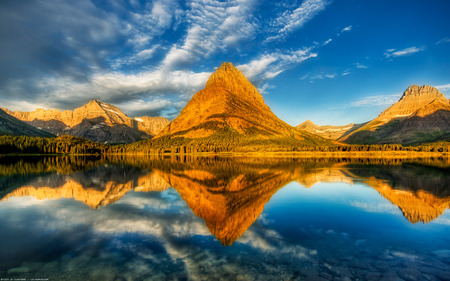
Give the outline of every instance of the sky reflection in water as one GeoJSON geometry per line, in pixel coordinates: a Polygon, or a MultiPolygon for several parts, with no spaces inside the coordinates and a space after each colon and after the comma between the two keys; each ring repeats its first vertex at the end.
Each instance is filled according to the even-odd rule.
{"type": "Polygon", "coordinates": [[[315,278],[342,280],[360,278],[377,280],[383,277],[410,279],[432,278],[445,279],[450,271],[450,213],[447,209],[450,201],[448,168],[405,163],[391,165],[326,162],[312,162],[288,159],[269,162],[240,159],[222,158],[190,161],[157,160],[147,161],[102,160],[80,166],[81,160],[40,160],[31,165],[37,169],[27,169],[25,174],[20,171],[31,161],[6,162],[15,164],[2,166],[0,213],[0,277],[45,277],[54,280],[114,280],[118,278],[137,280],[191,279],[230,279],[267,280],[315,278]],[[14,185],[18,174],[22,176],[19,184],[14,185]]]}

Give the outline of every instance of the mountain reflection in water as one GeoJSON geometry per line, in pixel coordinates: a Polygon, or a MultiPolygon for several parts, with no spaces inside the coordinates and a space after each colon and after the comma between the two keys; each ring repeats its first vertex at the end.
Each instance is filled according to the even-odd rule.
{"type": "Polygon", "coordinates": [[[374,189],[391,203],[399,208],[407,219],[412,223],[433,221],[441,215],[450,207],[450,176],[448,159],[424,159],[420,160],[396,159],[315,159],[289,158],[199,157],[145,158],[114,157],[110,158],[59,157],[49,157],[7,158],[0,158],[0,197],[3,202],[13,197],[32,196],[40,200],[47,199],[72,198],[85,204],[94,209],[111,204],[119,200],[129,191],[146,192],[161,192],[171,187],[177,191],[195,215],[204,220],[210,232],[224,245],[231,245],[250,227],[263,211],[264,207],[275,193],[289,183],[295,181],[307,188],[312,188],[319,182],[337,183],[341,182],[349,184],[362,183],[374,189]]]}

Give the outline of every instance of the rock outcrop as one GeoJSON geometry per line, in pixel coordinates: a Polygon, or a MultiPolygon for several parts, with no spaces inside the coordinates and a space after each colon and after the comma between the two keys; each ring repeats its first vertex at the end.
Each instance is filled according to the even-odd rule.
{"type": "Polygon", "coordinates": [[[425,85],[420,87],[416,85],[411,85],[404,93],[400,100],[384,111],[376,118],[353,132],[339,139],[348,143],[360,143],[364,144],[381,143],[390,143],[411,144],[444,140],[450,140],[450,103],[443,94],[433,87],[425,85]]]}
{"type": "Polygon", "coordinates": [[[170,123],[167,119],[160,117],[153,118],[149,117],[142,117],[134,119],[129,117],[118,108],[110,104],[104,103],[97,100],[93,100],[88,103],[72,111],[68,110],[61,111],[57,109],[38,109],[32,112],[25,112],[4,110],[9,114],[33,126],[55,135],[61,135],[66,134],[89,139],[97,142],[120,143],[129,143],[151,138],[159,132],[165,124],[170,123]]]}

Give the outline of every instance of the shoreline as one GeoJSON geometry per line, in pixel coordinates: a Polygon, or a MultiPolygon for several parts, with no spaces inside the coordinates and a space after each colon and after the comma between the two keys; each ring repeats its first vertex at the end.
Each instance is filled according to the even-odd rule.
{"type": "Polygon", "coordinates": [[[0,154],[0,157],[7,156],[130,156],[134,157],[147,156],[222,156],[230,157],[241,156],[270,158],[279,157],[317,158],[410,158],[433,157],[441,157],[448,158],[450,157],[450,153],[446,152],[428,152],[406,151],[362,151],[340,152],[309,152],[304,151],[300,152],[208,152],[186,153],[114,153],[84,154],[76,153],[72,154],[68,153],[53,153],[49,154],[35,153],[18,153],[0,154]]]}

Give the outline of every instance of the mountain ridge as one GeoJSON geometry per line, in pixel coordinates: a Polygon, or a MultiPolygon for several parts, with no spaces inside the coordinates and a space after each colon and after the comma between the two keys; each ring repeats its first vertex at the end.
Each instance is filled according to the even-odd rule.
{"type": "Polygon", "coordinates": [[[450,141],[450,102],[437,88],[427,85],[419,86],[414,84],[408,87],[397,102],[384,110],[374,119],[364,123],[356,124],[352,123],[340,126],[324,125],[316,125],[310,119],[296,126],[296,128],[305,130],[323,137],[351,144],[381,144],[385,143],[408,144],[415,144],[445,140],[450,141]]]}
{"type": "Polygon", "coordinates": [[[295,128],[313,133],[325,138],[336,140],[356,130],[364,125],[365,123],[358,124],[352,123],[345,125],[340,126],[328,125],[318,125],[314,123],[310,120],[308,120],[296,126],[295,128]]]}
{"type": "Polygon", "coordinates": [[[40,108],[30,112],[12,111],[4,109],[6,113],[35,127],[43,130],[57,136],[65,134],[80,137],[99,142],[120,143],[129,143],[151,138],[159,132],[169,121],[163,117],[159,118],[155,118],[144,116],[142,117],[130,118],[117,107],[97,100],[91,100],[86,104],[73,110],[45,109],[40,108]]]}

